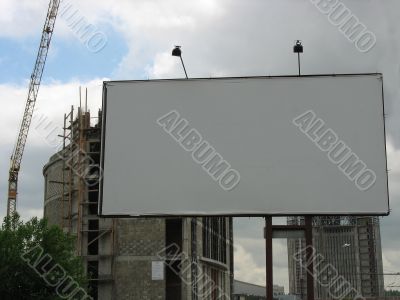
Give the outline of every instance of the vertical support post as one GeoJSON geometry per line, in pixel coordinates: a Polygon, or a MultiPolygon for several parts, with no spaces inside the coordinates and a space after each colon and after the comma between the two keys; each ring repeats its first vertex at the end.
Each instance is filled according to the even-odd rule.
{"type": "Polygon", "coordinates": [[[180,57],[185,74],[187,80],[188,78],[188,77],[186,69],[183,61],[182,56],[180,56],[180,57]]]}
{"type": "Polygon", "coordinates": [[[68,157],[70,166],[68,167],[69,177],[68,175],[69,185],[69,189],[68,193],[69,201],[69,212],[68,216],[69,220],[69,233],[72,233],[72,206],[73,184],[73,177],[72,179],[73,174],[72,167],[74,163],[73,152],[73,145],[75,137],[75,134],[73,129],[74,115],[74,108],[75,107],[71,106],[70,121],[70,131],[69,144],[68,151],[70,156],[68,157]]]}
{"type": "Polygon", "coordinates": [[[229,217],[229,246],[230,274],[230,299],[233,299],[234,285],[234,251],[233,247],[234,243],[233,236],[233,217],[229,217]]]}
{"type": "Polygon", "coordinates": [[[314,300],[314,281],[313,260],[313,250],[312,229],[312,216],[305,216],[305,230],[306,250],[307,272],[307,300],[314,300]]]}
{"type": "Polygon", "coordinates": [[[301,66],[300,57],[300,53],[296,53],[298,54],[298,75],[301,76],[301,66]]]}
{"type": "Polygon", "coordinates": [[[67,116],[68,115],[64,114],[63,129],[63,144],[62,153],[63,157],[62,178],[62,205],[61,218],[60,222],[62,230],[64,231],[66,227],[65,224],[67,220],[66,218],[67,216],[65,212],[65,200],[66,202],[65,195],[66,191],[65,186],[65,180],[66,166],[65,162],[66,158],[65,152],[66,144],[66,134],[67,120],[67,116]]]}
{"type": "Polygon", "coordinates": [[[272,242],[272,217],[267,216],[266,218],[265,216],[265,228],[266,250],[266,299],[269,300],[273,300],[273,263],[272,242]]]}
{"type": "Polygon", "coordinates": [[[194,217],[191,220],[191,268],[192,288],[191,286],[192,294],[192,298],[193,300],[197,300],[198,298],[198,267],[198,263],[197,259],[198,255],[197,250],[197,219],[198,218],[194,217]]]}
{"type": "Polygon", "coordinates": [[[88,90],[86,86],[85,101],[85,112],[86,114],[88,110],[87,105],[88,107],[88,90]]]}

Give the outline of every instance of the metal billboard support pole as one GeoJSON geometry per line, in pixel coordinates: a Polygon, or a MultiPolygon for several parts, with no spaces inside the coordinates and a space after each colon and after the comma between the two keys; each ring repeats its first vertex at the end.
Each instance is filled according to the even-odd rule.
{"type": "Polygon", "coordinates": [[[266,218],[265,216],[265,228],[266,250],[266,300],[273,300],[273,263],[272,242],[272,217],[267,216],[266,218]]]}
{"type": "Polygon", "coordinates": [[[314,277],[313,262],[314,256],[312,234],[312,216],[305,216],[305,230],[306,250],[307,272],[307,300],[314,300],[314,277]]]}
{"type": "Polygon", "coordinates": [[[314,252],[312,236],[312,216],[305,216],[305,225],[272,225],[272,217],[266,215],[265,220],[265,224],[264,237],[266,241],[266,300],[273,300],[273,262],[272,241],[274,237],[282,237],[282,232],[289,236],[291,232],[298,231],[303,231],[306,244],[306,257],[307,275],[306,279],[307,285],[307,300],[314,300],[314,281],[313,258],[314,252]]]}

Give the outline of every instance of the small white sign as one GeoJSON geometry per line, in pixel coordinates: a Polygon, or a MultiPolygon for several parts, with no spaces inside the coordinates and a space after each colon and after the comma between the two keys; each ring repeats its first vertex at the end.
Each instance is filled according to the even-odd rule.
{"type": "Polygon", "coordinates": [[[164,265],[163,261],[152,261],[152,280],[164,280],[164,265]]]}

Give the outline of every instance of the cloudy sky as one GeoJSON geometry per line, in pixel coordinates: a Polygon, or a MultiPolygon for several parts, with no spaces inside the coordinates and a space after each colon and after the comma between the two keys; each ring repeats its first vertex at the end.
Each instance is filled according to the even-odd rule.
{"type": "MultiPolygon", "coordinates": [[[[78,86],[87,87],[89,91],[89,107],[94,113],[100,106],[102,81],[106,79],[146,79],[183,77],[179,61],[169,55],[173,45],[182,45],[184,59],[190,77],[240,76],[249,75],[280,75],[297,74],[297,57],[291,52],[295,39],[301,39],[306,47],[302,60],[302,74],[382,72],[384,77],[388,162],[392,215],[381,219],[384,272],[400,272],[400,241],[398,231],[400,223],[400,189],[396,183],[400,177],[400,107],[399,94],[400,72],[400,4],[399,0],[341,0],[342,4],[376,37],[376,44],[367,52],[349,40],[329,18],[311,0],[121,0],[90,0],[82,1],[64,0],[58,18],[37,104],[36,116],[46,117],[57,131],[61,125],[63,115],[71,105],[79,105],[78,86]],[[81,19],[93,26],[94,36],[83,36],[73,23],[81,19]]],[[[5,214],[9,160],[26,100],[27,89],[48,5],[48,0],[3,0],[0,15],[0,96],[2,107],[0,114],[0,179],[0,216],[5,214]]],[[[42,215],[43,189],[42,167],[55,150],[47,133],[36,127],[35,119],[30,132],[20,174],[18,209],[24,218],[42,215]]],[[[262,238],[263,220],[244,218],[235,221],[236,261],[236,275],[238,279],[264,284],[264,242],[262,238]]],[[[275,259],[275,283],[287,286],[287,261],[285,241],[274,241],[275,259]]]]}

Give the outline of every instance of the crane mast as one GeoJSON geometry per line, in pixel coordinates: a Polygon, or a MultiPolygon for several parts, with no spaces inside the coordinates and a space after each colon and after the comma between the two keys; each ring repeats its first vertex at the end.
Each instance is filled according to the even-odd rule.
{"type": "Polygon", "coordinates": [[[34,68],[30,80],[29,89],[25,109],[18,136],[11,158],[11,162],[9,172],[8,196],[7,209],[7,216],[11,216],[16,210],[18,178],[21,162],[30,125],[39,89],[44,68],[52,36],[60,3],[60,0],[50,0],[49,6],[45,23],[43,28],[41,40],[34,68]]]}

